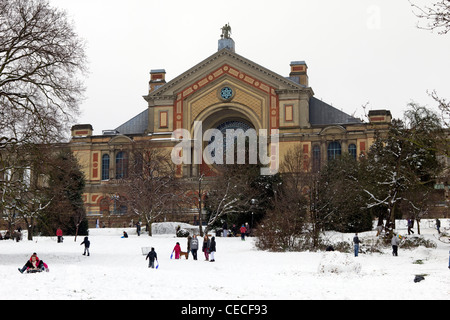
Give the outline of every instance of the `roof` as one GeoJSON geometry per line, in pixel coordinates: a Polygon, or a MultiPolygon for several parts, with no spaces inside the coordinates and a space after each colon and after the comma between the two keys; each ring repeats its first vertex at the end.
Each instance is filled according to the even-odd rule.
{"type": "Polygon", "coordinates": [[[326,103],[312,96],[309,103],[309,116],[311,125],[326,125],[343,124],[358,123],[362,123],[362,121],[345,113],[326,103]]]}
{"type": "MultiPolygon", "coordinates": [[[[314,97],[311,97],[309,107],[309,116],[311,125],[332,125],[339,124],[362,123],[359,119],[353,117],[320,100],[314,97]]],[[[144,134],[148,127],[148,108],[139,114],[115,129],[120,134],[126,135],[139,134],[144,134]]]]}
{"type": "Polygon", "coordinates": [[[126,135],[137,134],[144,134],[148,127],[148,107],[147,109],[115,129],[120,134],[126,135]]]}

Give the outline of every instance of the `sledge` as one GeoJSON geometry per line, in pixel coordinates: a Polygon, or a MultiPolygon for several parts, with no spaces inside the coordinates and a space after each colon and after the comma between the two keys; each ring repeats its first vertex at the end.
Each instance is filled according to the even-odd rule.
{"type": "MultiPolygon", "coordinates": [[[[32,274],[33,273],[41,273],[45,271],[41,269],[28,269],[27,271],[26,269],[26,273],[32,274]]],[[[48,268],[47,270],[46,268],[45,272],[49,272],[48,268]]]]}
{"type": "MultiPolygon", "coordinates": [[[[32,274],[37,273],[48,272],[50,271],[47,264],[45,262],[44,264],[44,269],[34,269],[26,268],[28,269],[23,272],[23,273],[32,274]]],[[[18,268],[19,272],[21,272],[22,273],[20,268],[18,268]]]]}

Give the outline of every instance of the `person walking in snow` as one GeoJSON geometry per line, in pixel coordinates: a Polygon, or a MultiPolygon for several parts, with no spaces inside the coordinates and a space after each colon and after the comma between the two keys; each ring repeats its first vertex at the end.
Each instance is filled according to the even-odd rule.
{"type": "Polygon", "coordinates": [[[246,231],[245,233],[246,237],[249,237],[251,232],[250,229],[250,227],[247,221],[245,224],[246,231]]]}
{"type": "Polygon", "coordinates": [[[437,217],[436,222],[436,226],[438,233],[439,235],[440,233],[441,222],[440,221],[437,217]]]}
{"type": "Polygon", "coordinates": [[[357,233],[356,232],[354,239],[353,237],[354,249],[354,256],[357,257],[358,257],[359,250],[359,246],[361,242],[359,238],[357,233]]]}
{"type": "Polygon", "coordinates": [[[236,237],[237,229],[236,225],[234,223],[231,229],[231,233],[233,237],[236,237]]]}
{"type": "Polygon", "coordinates": [[[207,261],[209,261],[209,256],[210,244],[210,240],[207,234],[206,236],[205,234],[203,242],[202,250],[204,253],[206,262],[207,261]]]}
{"type": "Polygon", "coordinates": [[[154,268],[154,263],[155,259],[157,262],[157,253],[156,253],[154,248],[152,247],[150,252],[148,254],[146,258],[146,260],[149,260],[149,268],[154,268]]]}
{"type": "Polygon", "coordinates": [[[398,236],[398,237],[394,234],[391,240],[391,244],[393,249],[393,256],[398,256],[398,247],[400,243],[400,239],[398,238],[401,236],[398,236]]]}
{"type": "Polygon", "coordinates": [[[177,242],[172,252],[172,255],[175,251],[175,259],[180,259],[181,248],[179,242],[177,242]]]}
{"type": "Polygon", "coordinates": [[[197,260],[197,253],[199,246],[198,240],[196,235],[194,234],[190,242],[190,247],[193,257],[194,260],[197,260]]]}
{"type": "Polygon", "coordinates": [[[223,237],[227,237],[228,235],[228,225],[226,221],[225,220],[222,226],[222,235],[223,237]]]}
{"type": "Polygon", "coordinates": [[[243,224],[240,229],[241,236],[241,240],[245,241],[245,237],[247,230],[244,225],[245,224],[243,224]]]}
{"type": "Polygon", "coordinates": [[[216,243],[214,235],[211,239],[210,246],[209,245],[209,250],[211,257],[210,263],[211,262],[215,262],[215,257],[214,257],[216,250],[216,243]]]}
{"type": "Polygon", "coordinates": [[[139,221],[136,223],[136,231],[138,236],[140,236],[141,230],[141,225],[139,221]]]}
{"type": "Polygon", "coordinates": [[[90,249],[90,242],[87,236],[83,239],[85,240],[79,245],[85,245],[85,247],[83,255],[86,255],[86,251],[87,252],[87,256],[90,256],[89,247],[90,249]]]}
{"type": "Polygon", "coordinates": [[[412,232],[414,235],[414,231],[412,229],[414,224],[412,219],[408,219],[407,222],[408,234],[409,236],[412,232]]]}
{"type": "Polygon", "coordinates": [[[61,228],[58,228],[56,232],[57,239],[57,243],[62,243],[63,241],[63,232],[61,228]]]}

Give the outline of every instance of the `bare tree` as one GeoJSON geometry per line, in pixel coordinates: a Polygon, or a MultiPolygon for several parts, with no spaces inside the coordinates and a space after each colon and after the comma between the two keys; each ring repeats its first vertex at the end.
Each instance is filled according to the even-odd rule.
{"type": "Polygon", "coordinates": [[[418,24],[418,28],[429,30],[437,30],[439,34],[447,34],[450,30],[450,0],[441,0],[434,3],[430,6],[420,7],[419,5],[415,4],[410,1],[411,5],[414,9],[415,15],[419,18],[426,21],[426,25],[422,25],[418,24]]]}
{"type": "Polygon", "coordinates": [[[224,165],[219,167],[219,176],[208,185],[208,192],[205,205],[209,215],[205,233],[221,223],[223,219],[229,219],[234,217],[236,221],[242,222],[242,219],[249,219],[255,217],[256,222],[262,218],[272,203],[273,199],[273,187],[277,182],[278,176],[260,176],[260,165],[243,164],[241,165],[236,164],[234,165],[224,165]]]}
{"type": "Polygon", "coordinates": [[[129,178],[125,179],[120,182],[120,193],[126,195],[127,199],[127,203],[132,212],[145,222],[148,227],[148,231],[150,236],[152,235],[151,228],[152,223],[166,214],[175,209],[181,197],[180,182],[176,177],[176,170],[175,166],[172,162],[169,154],[162,149],[154,148],[151,144],[145,143],[134,146],[130,168],[129,178]]]}
{"type": "Polygon", "coordinates": [[[80,78],[86,72],[86,58],[84,50],[84,42],[79,39],[72,26],[68,21],[66,13],[51,7],[47,0],[0,0],[0,103],[2,107],[0,121],[0,136],[17,139],[18,142],[51,142],[61,138],[62,133],[69,123],[78,112],[78,105],[85,90],[80,78]]]}
{"type": "MultiPolygon", "coordinates": [[[[0,177],[4,177],[9,172],[22,172],[22,162],[18,153],[11,156],[6,154],[12,150],[24,150],[28,144],[59,142],[63,137],[70,123],[79,112],[79,105],[85,89],[80,79],[86,74],[86,59],[83,42],[77,35],[65,12],[52,8],[47,0],[0,0],[0,168],[0,177]]],[[[2,195],[9,194],[24,195],[23,190],[18,183],[7,183],[2,179],[0,189],[2,195]]],[[[42,204],[37,205],[35,196],[28,205],[30,210],[42,211],[42,204]]],[[[25,198],[20,199],[24,204],[25,198]]]]}

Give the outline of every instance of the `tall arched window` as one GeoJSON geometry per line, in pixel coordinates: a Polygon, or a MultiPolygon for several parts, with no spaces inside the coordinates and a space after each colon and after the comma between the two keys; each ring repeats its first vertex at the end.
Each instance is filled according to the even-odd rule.
{"type": "Polygon", "coordinates": [[[118,152],[116,156],[116,179],[124,179],[128,178],[128,154],[125,152],[118,152]]]}
{"type": "Polygon", "coordinates": [[[313,159],[312,168],[313,172],[316,172],[320,171],[321,159],[321,154],[320,147],[319,145],[315,145],[314,147],[313,145],[312,154],[313,159]]]}
{"type": "Polygon", "coordinates": [[[102,156],[102,180],[109,180],[110,178],[109,174],[110,164],[110,156],[107,154],[106,154],[102,156]]]}
{"type": "Polygon", "coordinates": [[[336,141],[332,142],[328,145],[328,161],[336,159],[340,156],[342,152],[340,143],[336,141]]]}
{"type": "Polygon", "coordinates": [[[357,148],[355,144],[350,144],[348,148],[348,152],[355,160],[357,156],[357,148]]]}

